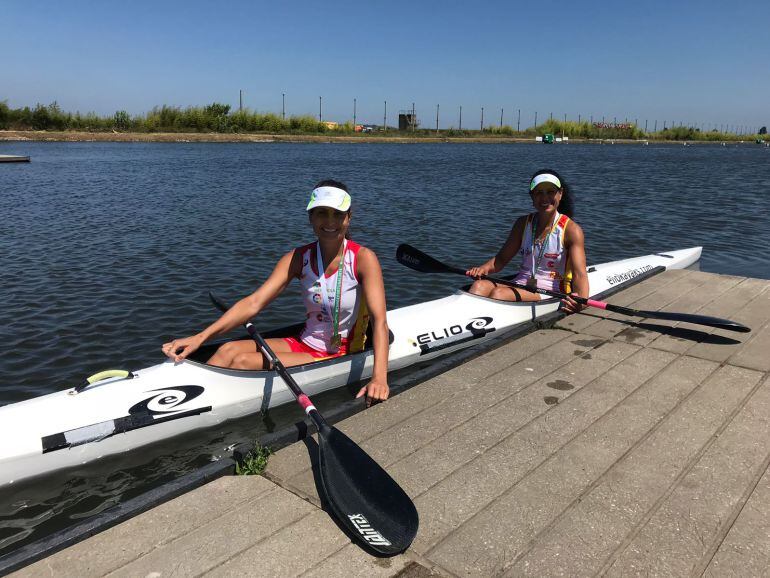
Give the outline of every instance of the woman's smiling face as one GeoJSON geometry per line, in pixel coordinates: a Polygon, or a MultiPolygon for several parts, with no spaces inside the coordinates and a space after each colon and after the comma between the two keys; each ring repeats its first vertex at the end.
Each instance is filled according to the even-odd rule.
{"type": "Polygon", "coordinates": [[[336,210],[329,207],[315,207],[309,213],[309,219],[315,233],[319,240],[337,240],[341,242],[344,239],[350,224],[350,211],[345,212],[336,210]]]}
{"type": "Polygon", "coordinates": [[[551,183],[542,183],[530,192],[534,207],[538,212],[549,213],[555,212],[562,197],[562,191],[551,183]]]}

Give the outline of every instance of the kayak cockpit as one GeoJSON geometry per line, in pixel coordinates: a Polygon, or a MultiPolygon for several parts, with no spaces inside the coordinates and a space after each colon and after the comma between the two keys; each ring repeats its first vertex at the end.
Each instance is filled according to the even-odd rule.
{"type": "MultiPolygon", "coordinates": [[[[220,340],[205,344],[188,357],[189,360],[208,366],[207,362],[221,345],[230,341],[241,340],[253,340],[248,334],[244,334],[243,336],[220,340]]],[[[266,331],[261,334],[266,338],[276,338],[296,336],[300,333],[304,325],[302,323],[298,323],[284,327],[266,331]]],[[[366,343],[363,351],[371,350],[373,346],[371,325],[367,328],[366,343]]],[[[320,360],[305,364],[302,367],[324,363],[330,360],[318,359],[320,360]]],[[[393,340],[393,336],[391,331],[391,344],[393,340]]]]}

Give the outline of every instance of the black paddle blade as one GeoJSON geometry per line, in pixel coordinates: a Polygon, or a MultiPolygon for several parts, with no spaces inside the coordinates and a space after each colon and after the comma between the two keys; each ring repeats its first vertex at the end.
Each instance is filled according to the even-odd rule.
{"type": "Polygon", "coordinates": [[[397,248],[396,255],[396,259],[402,264],[417,271],[429,273],[460,273],[465,274],[463,270],[444,264],[430,256],[407,244],[402,244],[397,248]]]}
{"type": "Polygon", "coordinates": [[[622,314],[652,319],[656,319],[690,323],[712,327],[732,331],[744,333],[750,332],[751,328],[739,323],[726,319],[696,314],[660,311],[646,311],[638,310],[607,304],[606,310],[614,311],[622,314]]]}
{"type": "Polygon", "coordinates": [[[329,504],[339,522],[366,547],[382,555],[396,555],[406,550],[415,538],[419,523],[418,514],[412,500],[378,463],[344,434],[335,428],[328,426],[319,430],[319,468],[324,491],[329,504]]]}

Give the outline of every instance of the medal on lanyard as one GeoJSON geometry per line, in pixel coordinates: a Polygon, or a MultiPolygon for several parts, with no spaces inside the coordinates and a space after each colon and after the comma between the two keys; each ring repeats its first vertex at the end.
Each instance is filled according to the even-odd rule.
{"type": "Polygon", "coordinates": [[[333,306],[331,305],[329,297],[322,257],[320,242],[317,245],[317,268],[319,272],[319,282],[321,289],[324,306],[327,311],[329,311],[332,319],[333,331],[332,337],[330,342],[332,346],[337,349],[341,346],[341,337],[339,334],[339,315],[341,303],[341,293],[345,251],[346,247],[346,240],[343,240],[342,253],[338,267],[336,289],[333,306]]]}
{"type": "MultiPolygon", "coordinates": [[[[547,243],[549,231],[543,240],[537,258],[535,257],[536,245],[536,234],[538,221],[538,217],[536,214],[532,221],[532,230],[531,234],[532,240],[532,267],[529,278],[527,279],[526,284],[527,289],[533,292],[537,291],[537,285],[536,272],[543,257],[547,243]]],[[[556,222],[556,218],[554,218],[554,223],[556,222]]]]}

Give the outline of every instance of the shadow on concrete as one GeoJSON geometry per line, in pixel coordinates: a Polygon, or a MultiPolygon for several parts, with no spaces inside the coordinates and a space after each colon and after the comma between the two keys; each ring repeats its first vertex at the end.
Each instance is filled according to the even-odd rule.
{"type": "MultiPolygon", "coordinates": [[[[650,322],[613,318],[609,318],[591,313],[581,312],[581,315],[592,317],[598,320],[606,320],[615,322],[626,326],[632,330],[635,329],[650,331],[673,337],[678,339],[716,345],[736,345],[742,343],[740,340],[717,334],[704,331],[677,326],[671,326],[650,322]]],[[[623,330],[623,331],[625,336],[630,329],[623,330]]]]}

